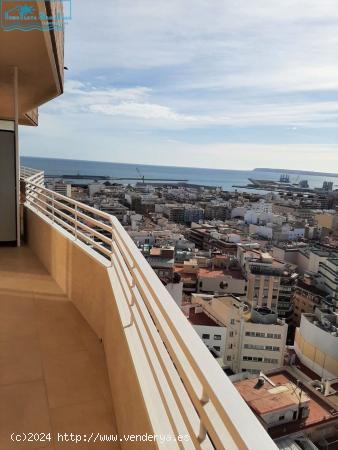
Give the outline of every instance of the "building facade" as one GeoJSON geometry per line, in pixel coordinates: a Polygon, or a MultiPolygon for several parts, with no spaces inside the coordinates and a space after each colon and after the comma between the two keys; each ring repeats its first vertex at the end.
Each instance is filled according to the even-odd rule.
{"type": "Polygon", "coordinates": [[[315,314],[302,314],[300,327],[296,329],[295,344],[295,351],[301,362],[317,374],[320,378],[330,379],[338,377],[338,318],[337,314],[325,309],[316,308],[315,314]]]}

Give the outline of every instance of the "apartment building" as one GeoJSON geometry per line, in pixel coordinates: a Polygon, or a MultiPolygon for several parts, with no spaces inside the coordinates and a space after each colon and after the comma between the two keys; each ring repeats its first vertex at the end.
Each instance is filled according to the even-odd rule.
{"type": "Polygon", "coordinates": [[[267,307],[275,311],[277,310],[280,281],[282,270],[284,266],[280,263],[273,259],[269,253],[248,249],[238,246],[238,250],[237,257],[247,277],[247,300],[252,308],[259,306],[267,307]]]}
{"type": "Polygon", "coordinates": [[[186,224],[190,224],[193,222],[198,222],[204,218],[204,210],[198,206],[187,204],[166,204],[163,208],[163,212],[166,217],[171,221],[177,223],[186,224]]]}
{"type": "Polygon", "coordinates": [[[278,316],[287,320],[290,321],[291,319],[293,308],[293,303],[294,293],[297,283],[298,278],[299,274],[291,270],[286,269],[282,273],[280,281],[277,309],[278,316]]]}
{"type": "Polygon", "coordinates": [[[337,249],[329,245],[317,244],[295,243],[278,243],[273,248],[273,255],[276,259],[297,265],[297,271],[300,273],[310,273],[317,274],[319,271],[319,265],[324,262],[329,258],[334,258],[338,257],[337,249]]]}
{"type": "Polygon", "coordinates": [[[286,323],[278,319],[277,315],[266,308],[258,308],[251,310],[247,304],[239,300],[233,296],[212,296],[197,294],[192,294],[192,305],[199,305],[205,314],[226,328],[224,359],[224,366],[236,373],[241,372],[259,373],[262,367],[266,370],[282,366],[283,365],[287,332],[288,327],[286,323]]]}
{"type": "Polygon", "coordinates": [[[223,221],[230,218],[230,212],[228,204],[219,203],[211,202],[212,203],[207,203],[204,208],[205,214],[205,219],[210,220],[219,220],[223,221]]]}
{"type": "Polygon", "coordinates": [[[72,185],[63,181],[57,181],[53,180],[55,181],[49,181],[46,185],[48,188],[60,194],[65,196],[70,197],[72,196],[72,185]]]}
{"type": "Polygon", "coordinates": [[[268,432],[274,439],[279,449],[303,450],[308,449],[335,449],[337,440],[338,412],[337,394],[330,382],[323,383],[319,380],[314,380],[308,376],[309,371],[298,365],[296,370],[292,367],[285,367],[269,371],[262,371],[258,377],[247,373],[236,374],[230,377],[237,389],[268,432]]]}
{"type": "Polygon", "coordinates": [[[288,327],[286,323],[278,319],[276,314],[265,308],[255,308],[251,314],[251,320],[243,323],[241,334],[241,355],[239,359],[239,364],[238,371],[244,372],[257,373],[263,368],[266,370],[282,366],[284,361],[285,347],[288,327]]]}
{"type": "Polygon", "coordinates": [[[248,378],[238,381],[234,381],[235,386],[263,423],[266,429],[272,430],[276,427],[284,426],[286,430],[288,424],[299,421],[304,421],[310,416],[310,397],[306,392],[302,392],[300,388],[284,375],[283,379],[284,383],[277,386],[276,382],[278,378],[275,374],[269,377],[263,376],[252,378],[248,378]]]}
{"type": "Polygon", "coordinates": [[[200,267],[197,276],[197,292],[201,293],[212,294],[216,293],[223,294],[232,294],[241,297],[245,297],[247,289],[247,282],[242,272],[242,270],[235,259],[224,255],[214,255],[211,259],[206,267],[200,267]]]}
{"type": "Polygon", "coordinates": [[[295,343],[294,345],[295,351],[299,359],[303,364],[314,372],[320,377],[326,379],[334,379],[338,377],[338,317],[337,313],[332,313],[330,310],[322,308],[316,308],[314,313],[308,314],[302,314],[299,328],[296,329],[295,343]]]}
{"type": "Polygon", "coordinates": [[[316,286],[313,279],[310,275],[305,275],[300,279],[298,279],[294,292],[292,302],[293,302],[292,323],[293,327],[299,327],[301,320],[301,314],[313,314],[316,308],[317,307],[321,306],[327,294],[316,286]]]}
{"type": "Polygon", "coordinates": [[[338,257],[329,257],[319,263],[319,268],[318,273],[319,277],[318,282],[319,287],[327,293],[329,297],[327,300],[327,306],[334,311],[338,311],[338,257]]]}
{"type": "Polygon", "coordinates": [[[319,227],[324,228],[330,231],[331,232],[336,233],[338,230],[338,215],[336,211],[334,210],[331,210],[327,211],[322,211],[318,212],[314,215],[314,219],[319,227]]]}
{"type": "Polygon", "coordinates": [[[276,259],[268,253],[238,245],[237,258],[244,271],[247,281],[247,300],[252,308],[259,307],[267,307],[277,312],[281,318],[288,318],[292,310],[292,298],[297,276],[294,265],[284,263],[276,259]]]}
{"type": "Polygon", "coordinates": [[[195,330],[207,347],[215,357],[220,358],[220,362],[223,367],[224,363],[226,349],[226,335],[227,331],[225,326],[215,318],[208,313],[205,312],[203,307],[199,305],[193,305],[188,308],[188,320],[193,326],[195,330]]]}

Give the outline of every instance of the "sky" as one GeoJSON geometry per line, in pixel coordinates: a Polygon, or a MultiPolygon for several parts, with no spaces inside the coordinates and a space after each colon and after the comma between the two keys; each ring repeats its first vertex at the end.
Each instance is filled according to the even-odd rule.
{"type": "Polygon", "coordinates": [[[251,169],[257,167],[268,167],[338,172],[338,8],[335,0],[100,0],[72,0],[72,18],[65,27],[65,79],[64,95],[39,108],[39,127],[21,127],[20,148],[23,155],[132,163],[232,169],[251,169]]]}

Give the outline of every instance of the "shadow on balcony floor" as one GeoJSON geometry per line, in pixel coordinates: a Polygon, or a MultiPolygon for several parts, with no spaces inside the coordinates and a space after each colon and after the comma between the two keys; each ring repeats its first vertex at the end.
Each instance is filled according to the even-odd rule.
{"type": "Polygon", "coordinates": [[[37,259],[28,248],[0,248],[0,448],[3,450],[32,448],[101,449],[118,448],[115,444],[105,442],[93,443],[83,442],[79,444],[57,441],[58,433],[71,433],[89,436],[91,433],[112,434],[116,431],[108,377],[102,345],[96,336],[74,306],[65,296],[37,259]],[[12,443],[10,437],[12,432],[19,433],[52,433],[53,442],[12,443]]]}

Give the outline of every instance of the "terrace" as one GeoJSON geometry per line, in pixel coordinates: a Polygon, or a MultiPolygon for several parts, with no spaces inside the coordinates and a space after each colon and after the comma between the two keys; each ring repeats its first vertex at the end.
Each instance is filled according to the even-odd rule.
{"type": "MultiPolygon", "coordinates": [[[[0,255],[0,306],[3,312],[1,375],[1,423],[5,424],[2,431],[2,448],[17,448],[7,444],[9,431],[19,430],[87,433],[92,430],[104,434],[117,432],[120,436],[134,434],[189,436],[184,445],[176,440],[166,444],[166,448],[237,449],[275,449],[275,445],[235,389],[116,218],[44,188],[42,175],[23,170],[25,190],[23,197],[24,206],[26,245],[21,248],[2,248],[0,255]]],[[[138,443],[139,448],[158,448],[157,442],[138,443]]],[[[113,444],[97,443],[91,448],[111,448],[113,444]]],[[[121,442],[122,447],[135,448],[135,444],[121,442]]]]}

